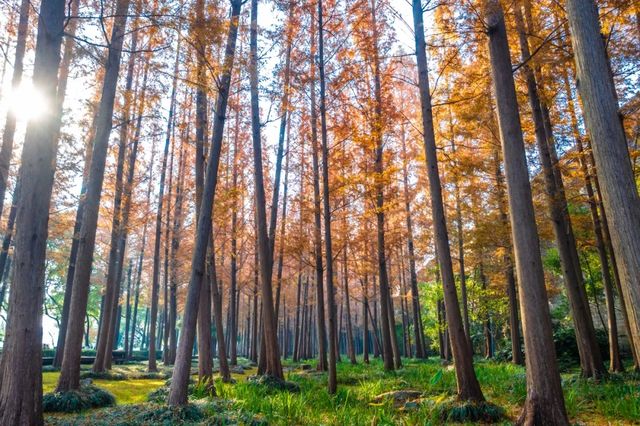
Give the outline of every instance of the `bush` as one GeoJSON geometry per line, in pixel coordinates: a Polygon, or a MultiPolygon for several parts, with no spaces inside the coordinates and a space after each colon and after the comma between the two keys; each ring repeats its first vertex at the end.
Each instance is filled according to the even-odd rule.
{"type": "Polygon", "coordinates": [[[115,398],[110,392],[92,385],[80,386],[80,389],[66,392],[57,392],[45,394],[43,398],[43,412],[76,412],[91,408],[106,407],[115,405],[115,398]]]}

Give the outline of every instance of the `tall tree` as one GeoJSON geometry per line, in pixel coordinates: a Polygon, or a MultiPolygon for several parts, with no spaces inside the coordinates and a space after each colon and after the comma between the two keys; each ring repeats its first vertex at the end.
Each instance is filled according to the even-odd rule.
{"type": "MultiPolygon", "coordinates": [[[[152,282],[150,300],[151,305],[150,316],[149,339],[150,344],[148,354],[148,371],[157,371],[156,358],[156,333],[159,298],[160,260],[160,253],[162,226],[162,218],[164,199],[164,194],[167,165],[170,147],[172,140],[172,134],[176,104],[176,97],[178,74],[180,59],[180,47],[181,43],[180,36],[178,37],[173,74],[173,80],[167,122],[164,151],[161,168],[156,217],[153,263],[152,282]]],[[[169,226],[168,222],[165,226],[169,226]]],[[[168,244],[168,240],[164,243],[168,244]]]]}
{"type": "Polygon", "coordinates": [[[423,131],[423,136],[430,192],[433,223],[438,262],[444,290],[444,299],[446,307],[446,316],[456,370],[458,397],[464,400],[485,400],[473,368],[472,352],[464,332],[453,272],[445,214],[444,209],[441,184],[438,169],[430,90],[429,89],[428,70],[424,32],[423,9],[421,0],[412,0],[415,39],[423,131]]]}
{"type": "Polygon", "coordinates": [[[599,181],[602,188],[603,203],[610,226],[611,239],[615,256],[621,271],[622,296],[628,309],[631,332],[630,338],[638,354],[640,347],[640,288],[638,284],[640,277],[640,228],[640,199],[632,170],[623,127],[618,115],[618,107],[615,90],[610,74],[605,47],[601,37],[597,6],[593,0],[566,0],[566,9],[569,22],[577,74],[578,90],[582,100],[586,127],[592,140],[593,153],[599,181]]]}
{"type": "Polygon", "coordinates": [[[328,392],[333,395],[337,389],[336,361],[337,351],[337,332],[333,269],[330,196],[329,179],[329,156],[326,111],[324,39],[323,0],[318,0],[317,4],[318,12],[318,62],[320,91],[320,99],[319,108],[320,112],[321,126],[322,166],[323,198],[324,236],[326,267],[326,284],[328,311],[329,340],[328,375],[328,392]]]}
{"type": "Polygon", "coordinates": [[[251,121],[254,163],[255,197],[258,244],[262,303],[262,326],[263,330],[262,339],[265,369],[263,374],[282,379],[283,375],[281,366],[277,336],[277,324],[272,289],[271,276],[273,261],[273,252],[266,220],[266,205],[262,159],[262,151],[260,114],[258,92],[257,20],[258,4],[257,0],[251,0],[250,50],[250,61],[249,70],[251,98],[251,121]]]}
{"type": "Polygon", "coordinates": [[[101,97],[96,123],[96,133],[94,138],[92,160],[88,180],[85,207],[80,234],[73,289],[71,298],[69,322],[66,335],[62,367],[57,387],[60,392],[79,388],[80,364],[84,319],[86,311],[96,236],[96,232],[108,145],[112,124],[114,103],[120,68],[121,57],[130,0],[117,0],[115,15],[108,51],[101,97]]]}
{"type": "MultiPolygon", "coordinates": [[[[15,265],[9,304],[8,321],[0,366],[0,423],[10,425],[43,425],[42,408],[42,384],[41,367],[42,345],[42,307],[44,295],[44,273],[49,211],[57,153],[58,115],[50,112],[38,121],[29,123],[27,127],[21,160],[22,166],[19,179],[22,183],[22,195],[18,204],[16,224],[15,265]]],[[[42,0],[40,6],[33,74],[33,81],[48,99],[55,99],[57,94],[59,63],[64,24],[65,1],[60,0],[42,0]]]]}
{"type": "MultiPolygon", "coordinates": [[[[2,144],[0,148],[0,217],[2,216],[12,154],[14,143],[16,127],[16,116],[13,110],[9,108],[6,115],[2,138],[2,144]]],[[[16,44],[15,59],[13,65],[13,72],[11,84],[13,90],[18,90],[21,83],[24,67],[24,61],[29,25],[29,19],[31,8],[31,2],[28,0],[21,0],[20,6],[16,44]]]]}
{"type": "Polygon", "coordinates": [[[522,133],[503,12],[499,0],[484,0],[484,20],[489,38],[489,48],[492,78],[495,92],[509,200],[511,226],[519,289],[519,298],[522,311],[526,358],[527,396],[519,424],[537,424],[564,425],[568,423],[554,349],[550,316],[541,259],[522,133]]]}
{"type": "Polygon", "coordinates": [[[555,150],[553,137],[546,128],[542,102],[538,90],[538,83],[533,69],[528,63],[531,57],[524,21],[521,8],[522,3],[515,6],[516,25],[518,33],[523,66],[535,130],[535,135],[544,176],[550,214],[558,250],[561,260],[564,282],[571,308],[573,322],[575,327],[582,368],[582,374],[587,377],[599,377],[606,373],[597,342],[592,318],[585,291],[577,249],[571,221],[568,214],[568,206],[564,191],[564,186],[560,172],[554,166],[551,153],[555,150]]]}
{"type": "Polygon", "coordinates": [[[183,317],[183,324],[179,339],[173,376],[168,401],[171,406],[187,404],[187,390],[190,373],[191,355],[193,347],[198,310],[198,302],[205,273],[205,263],[212,227],[212,210],[217,180],[217,175],[219,166],[229,92],[234,63],[240,11],[242,3],[240,0],[231,0],[231,16],[224,56],[222,71],[219,82],[217,99],[214,117],[214,125],[203,188],[202,201],[200,206],[195,243],[191,265],[191,273],[183,317]]]}

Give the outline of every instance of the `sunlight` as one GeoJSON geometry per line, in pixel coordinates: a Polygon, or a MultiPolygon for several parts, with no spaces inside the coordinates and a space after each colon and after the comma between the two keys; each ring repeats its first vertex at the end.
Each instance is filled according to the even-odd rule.
{"type": "Polygon", "coordinates": [[[15,115],[17,120],[26,122],[32,120],[40,118],[47,110],[47,103],[45,98],[39,90],[29,81],[23,81],[19,87],[10,91],[7,96],[6,102],[11,112],[15,115]]]}

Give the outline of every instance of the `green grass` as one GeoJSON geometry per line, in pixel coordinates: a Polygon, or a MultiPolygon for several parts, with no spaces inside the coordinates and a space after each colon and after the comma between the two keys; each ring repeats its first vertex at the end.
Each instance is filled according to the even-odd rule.
{"type": "MultiPolygon", "coordinates": [[[[246,375],[234,375],[237,384],[224,384],[218,379],[215,384],[217,397],[209,402],[198,401],[205,415],[234,420],[230,424],[254,424],[262,422],[274,425],[419,425],[441,424],[438,414],[440,408],[450,404],[456,390],[455,374],[452,366],[442,366],[439,360],[433,359],[426,361],[404,360],[404,368],[395,372],[384,372],[380,361],[376,360],[369,365],[360,364],[353,366],[345,362],[338,365],[338,393],[330,397],[326,390],[327,375],[311,370],[303,371],[288,362],[284,363],[286,380],[296,383],[300,388],[300,392],[292,393],[254,384],[246,380],[256,369],[248,370],[246,375]],[[376,396],[393,390],[416,390],[423,393],[418,403],[405,406],[394,405],[392,400],[373,401],[376,396]]],[[[609,424],[640,424],[640,376],[628,373],[614,376],[600,383],[578,378],[577,374],[563,374],[563,385],[568,413],[572,421],[592,425],[609,424]]],[[[523,368],[509,364],[475,360],[476,371],[487,400],[505,410],[506,418],[503,424],[511,424],[518,416],[526,396],[525,372],[523,368]]],[[[113,392],[119,405],[139,403],[146,400],[147,394],[164,384],[164,380],[131,379],[114,381],[95,380],[93,384],[113,392]]],[[[135,413],[143,409],[160,410],[157,405],[147,403],[126,409],[122,407],[90,411],[96,415],[112,418],[126,412],[135,413]]],[[[44,389],[52,390],[58,373],[44,373],[44,389]]],[[[86,417],[97,421],[95,416],[84,413],[86,417]]],[[[216,422],[209,416],[209,423],[216,422]]],[[[132,365],[125,368],[141,368],[132,365]]],[[[76,417],[77,424],[83,423],[76,417]]]]}

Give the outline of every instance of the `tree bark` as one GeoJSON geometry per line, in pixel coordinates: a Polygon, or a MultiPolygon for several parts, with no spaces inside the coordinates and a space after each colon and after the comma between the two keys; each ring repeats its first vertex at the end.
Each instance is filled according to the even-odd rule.
{"type": "MultiPolygon", "coordinates": [[[[314,247],[316,298],[317,307],[316,312],[317,318],[316,323],[317,327],[318,345],[318,358],[317,371],[325,371],[328,369],[327,360],[327,343],[325,317],[323,278],[322,239],[322,228],[320,190],[320,170],[318,153],[319,151],[317,129],[316,82],[315,68],[316,64],[316,42],[315,25],[312,25],[311,31],[311,53],[310,76],[310,107],[312,154],[313,186],[314,218],[314,247]]],[[[312,12],[312,21],[315,21],[315,13],[312,12]]]]}
{"type": "Polygon", "coordinates": [[[597,7],[593,0],[566,0],[566,10],[570,26],[577,73],[578,91],[582,99],[586,127],[591,137],[594,157],[599,180],[602,187],[603,202],[606,214],[611,225],[609,229],[615,256],[621,271],[622,296],[628,310],[631,332],[631,340],[637,353],[640,348],[640,288],[637,284],[640,278],[640,199],[633,175],[624,132],[618,113],[618,109],[613,82],[610,77],[605,48],[601,38],[597,7]]]}
{"type": "Polygon", "coordinates": [[[484,0],[485,21],[489,37],[489,49],[493,81],[496,99],[509,200],[511,225],[518,278],[520,303],[523,317],[526,356],[527,396],[523,412],[517,423],[526,425],[535,424],[564,425],[568,424],[558,369],[555,358],[550,316],[542,265],[523,140],[503,12],[498,0],[484,0]]]}
{"type": "Polygon", "coordinates": [[[600,259],[602,278],[605,292],[605,296],[607,311],[609,335],[609,357],[610,361],[609,370],[618,372],[625,370],[620,356],[614,294],[610,265],[603,236],[602,225],[598,211],[598,207],[594,192],[591,173],[589,169],[589,158],[585,152],[578,126],[578,122],[568,76],[565,70],[563,74],[563,81],[567,99],[567,106],[571,121],[571,125],[577,149],[580,156],[580,166],[583,176],[591,215],[598,254],[600,259]]]}
{"type": "Polygon", "coordinates": [[[322,168],[323,196],[324,240],[326,264],[326,284],[328,311],[328,320],[329,332],[328,339],[329,343],[328,352],[328,394],[335,394],[337,387],[336,364],[337,351],[336,320],[336,312],[334,286],[331,223],[330,192],[329,187],[329,156],[326,117],[324,45],[324,33],[323,0],[318,0],[318,61],[320,89],[320,101],[319,105],[321,126],[322,168]]]}
{"type": "MultiPolygon", "coordinates": [[[[8,425],[43,425],[42,408],[42,383],[41,368],[42,346],[42,307],[44,295],[44,281],[48,218],[56,161],[60,117],[55,111],[27,125],[21,161],[20,181],[22,194],[18,203],[16,223],[16,239],[14,261],[15,266],[8,310],[8,318],[0,370],[0,423],[8,425]]],[[[64,22],[65,2],[58,0],[42,0],[40,7],[33,73],[33,82],[48,99],[55,99],[57,94],[59,64],[64,22]]]]}
{"type": "Polygon", "coordinates": [[[516,25],[518,31],[524,76],[526,80],[539,154],[545,180],[545,186],[552,223],[558,250],[561,260],[564,282],[571,308],[573,322],[576,333],[576,338],[579,350],[583,376],[597,378],[606,373],[597,342],[594,327],[582,277],[582,271],[579,263],[575,239],[570,219],[560,171],[554,168],[551,151],[556,150],[552,146],[553,142],[551,133],[546,130],[542,104],[538,90],[538,84],[533,70],[528,63],[531,58],[520,3],[515,8],[516,25]]]}

